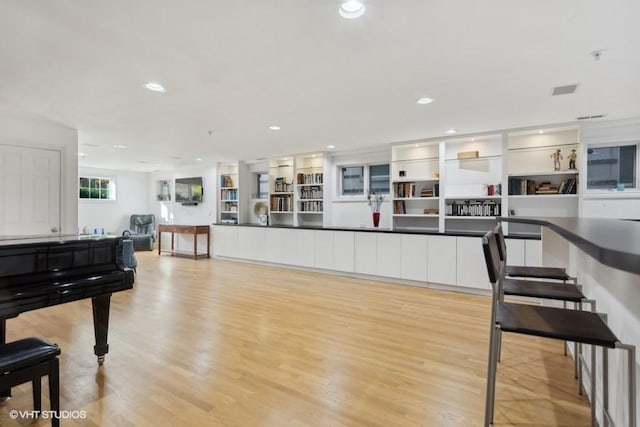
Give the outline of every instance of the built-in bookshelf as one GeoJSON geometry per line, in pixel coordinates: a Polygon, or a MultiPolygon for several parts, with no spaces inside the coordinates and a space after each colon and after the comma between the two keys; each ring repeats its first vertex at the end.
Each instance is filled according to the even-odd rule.
{"type": "Polygon", "coordinates": [[[495,224],[495,218],[503,214],[503,195],[502,168],[503,158],[502,154],[503,138],[502,134],[473,137],[467,137],[449,140],[445,142],[445,181],[444,208],[445,231],[483,231],[492,228],[495,224]]]}
{"type": "Polygon", "coordinates": [[[418,143],[399,145],[392,147],[391,190],[393,220],[392,224],[395,230],[427,229],[438,230],[439,226],[440,207],[439,202],[440,194],[439,142],[423,143],[418,143]]]}
{"type": "Polygon", "coordinates": [[[219,219],[220,223],[239,223],[239,213],[240,209],[239,196],[239,182],[238,163],[221,163],[219,166],[219,201],[218,205],[219,219]]]}
{"type": "MultiPolygon", "coordinates": [[[[558,128],[556,129],[541,129],[510,133],[508,137],[508,175],[507,179],[509,216],[567,217],[578,215],[579,172],[577,158],[579,151],[579,136],[577,128],[558,128]]],[[[513,234],[539,234],[541,230],[537,226],[509,223],[509,232],[513,234]]]]}
{"type": "Polygon", "coordinates": [[[269,170],[270,189],[269,194],[269,215],[271,224],[286,225],[294,225],[293,212],[294,214],[294,161],[293,157],[286,157],[270,161],[269,170]]]}
{"type": "Polygon", "coordinates": [[[295,208],[297,225],[314,225],[319,226],[323,225],[324,201],[324,175],[323,154],[310,154],[297,156],[295,160],[296,171],[295,176],[295,208]]]}

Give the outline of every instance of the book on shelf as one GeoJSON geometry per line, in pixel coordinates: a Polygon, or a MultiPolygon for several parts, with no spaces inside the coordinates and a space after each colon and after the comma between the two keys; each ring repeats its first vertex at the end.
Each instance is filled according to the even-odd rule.
{"type": "Polygon", "coordinates": [[[313,212],[322,213],[323,211],[323,202],[321,201],[302,201],[300,204],[300,211],[303,212],[313,212]]]}
{"type": "Polygon", "coordinates": [[[291,192],[292,190],[292,183],[287,182],[287,178],[285,177],[277,177],[275,178],[274,187],[274,192],[291,192]]]}
{"type": "Polygon", "coordinates": [[[406,214],[406,206],[404,201],[402,200],[397,200],[395,201],[394,202],[394,214],[406,214]]]}
{"type": "Polygon", "coordinates": [[[501,194],[502,190],[501,187],[501,183],[497,183],[499,184],[491,184],[487,185],[487,192],[488,196],[502,195],[501,194]]]}
{"type": "Polygon", "coordinates": [[[439,209],[437,208],[424,208],[423,213],[426,214],[436,215],[439,214],[439,209]]]}
{"type": "Polygon", "coordinates": [[[270,206],[270,210],[276,212],[291,212],[293,207],[292,202],[292,195],[271,195],[270,206]]]}
{"type": "Polygon", "coordinates": [[[233,180],[230,175],[221,175],[220,178],[220,183],[221,187],[233,187],[234,185],[233,180]]]}
{"type": "Polygon", "coordinates": [[[301,187],[300,190],[300,199],[323,199],[323,187],[318,185],[319,186],[315,186],[301,187]]]}
{"type": "Polygon", "coordinates": [[[298,173],[297,176],[296,180],[297,184],[323,184],[323,173],[298,173]]]}
{"type": "Polygon", "coordinates": [[[237,201],[238,196],[237,189],[222,189],[221,192],[221,200],[230,200],[237,201]]]}
{"type": "Polygon", "coordinates": [[[465,200],[463,201],[454,201],[446,205],[446,215],[449,216],[501,216],[501,204],[492,200],[465,200]]]}

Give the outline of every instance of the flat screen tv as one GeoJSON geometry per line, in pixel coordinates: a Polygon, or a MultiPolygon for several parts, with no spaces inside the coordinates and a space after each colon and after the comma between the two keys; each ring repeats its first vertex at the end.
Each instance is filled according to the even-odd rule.
{"type": "Polygon", "coordinates": [[[198,202],[202,202],[203,196],[203,192],[202,177],[192,177],[190,178],[176,178],[175,183],[175,201],[185,204],[197,204],[198,202]]]}

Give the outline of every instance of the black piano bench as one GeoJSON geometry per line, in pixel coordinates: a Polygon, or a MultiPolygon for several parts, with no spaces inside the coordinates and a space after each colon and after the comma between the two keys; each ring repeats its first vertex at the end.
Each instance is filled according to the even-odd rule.
{"type": "MultiPolygon", "coordinates": [[[[49,375],[49,389],[51,412],[60,413],[59,396],[59,365],[58,356],[61,352],[59,347],[55,344],[50,344],[38,338],[26,338],[20,340],[0,345],[0,390],[9,390],[15,386],[31,381],[33,388],[34,411],[41,411],[41,377],[49,375]]],[[[51,414],[52,427],[58,427],[60,423],[59,419],[55,414],[51,414]]]]}

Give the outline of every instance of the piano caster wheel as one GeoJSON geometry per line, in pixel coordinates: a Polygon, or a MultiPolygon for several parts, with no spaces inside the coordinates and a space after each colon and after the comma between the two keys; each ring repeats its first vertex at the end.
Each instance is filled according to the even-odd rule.
{"type": "Polygon", "coordinates": [[[98,356],[97,361],[98,359],[98,365],[101,366],[103,365],[105,360],[105,356],[103,354],[102,356],[98,356]]]}

